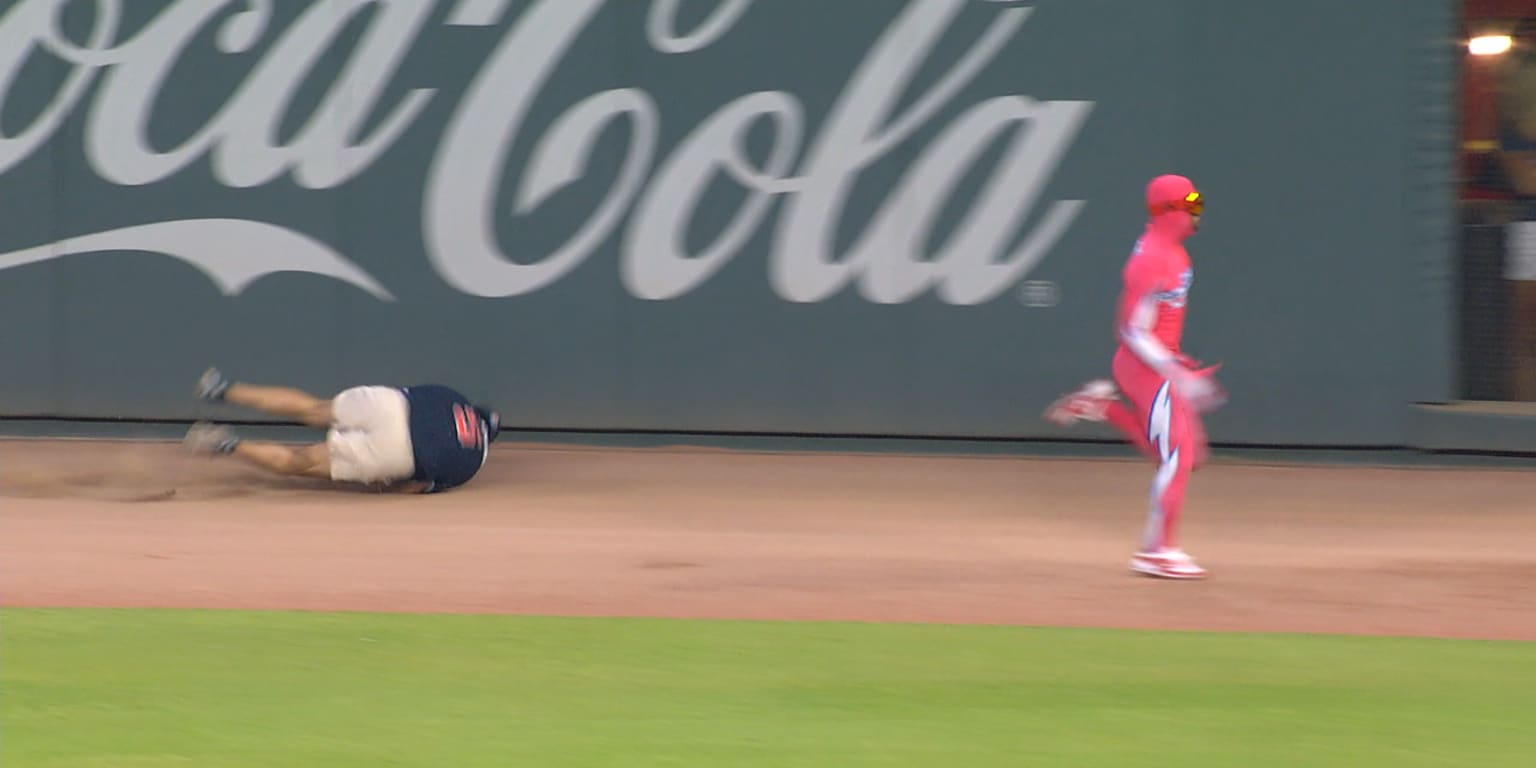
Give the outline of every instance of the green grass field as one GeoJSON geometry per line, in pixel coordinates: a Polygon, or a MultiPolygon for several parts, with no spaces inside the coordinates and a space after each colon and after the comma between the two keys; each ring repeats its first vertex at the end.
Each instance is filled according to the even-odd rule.
{"type": "Polygon", "coordinates": [[[1223,766],[1527,766],[1536,764],[1536,644],[1306,636],[1167,633],[984,627],[190,611],[6,609],[0,616],[0,765],[7,767],[433,766],[443,768],[601,766],[1223,766]]]}

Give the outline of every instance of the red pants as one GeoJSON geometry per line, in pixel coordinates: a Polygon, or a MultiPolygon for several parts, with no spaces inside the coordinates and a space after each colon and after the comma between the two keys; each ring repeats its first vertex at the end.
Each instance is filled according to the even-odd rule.
{"type": "Polygon", "coordinates": [[[1145,365],[1129,350],[1122,347],[1115,356],[1112,369],[1116,385],[1129,403],[1115,402],[1109,410],[1107,419],[1158,466],[1153,482],[1148,515],[1141,542],[1142,552],[1177,547],[1177,528],[1190,472],[1205,460],[1207,451],[1203,429],[1198,414],[1187,406],[1167,381],[1145,365]]]}

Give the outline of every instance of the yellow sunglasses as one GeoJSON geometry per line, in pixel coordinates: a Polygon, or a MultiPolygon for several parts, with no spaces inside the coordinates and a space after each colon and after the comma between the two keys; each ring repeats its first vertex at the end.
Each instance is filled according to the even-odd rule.
{"type": "Polygon", "coordinates": [[[1189,193],[1180,201],[1166,203],[1159,206],[1154,206],[1151,211],[1154,215],[1165,212],[1176,211],[1182,211],[1194,216],[1202,216],[1204,205],[1203,196],[1199,191],[1189,193]]]}

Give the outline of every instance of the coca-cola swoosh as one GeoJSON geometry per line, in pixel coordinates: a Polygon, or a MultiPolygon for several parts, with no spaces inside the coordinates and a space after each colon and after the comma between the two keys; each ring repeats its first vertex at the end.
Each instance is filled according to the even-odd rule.
{"type": "Polygon", "coordinates": [[[371,276],[323,244],[300,233],[272,225],[237,219],[196,219],[159,222],[92,234],[0,255],[0,270],[75,255],[124,251],[152,253],[173,257],[199,269],[227,295],[237,295],[262,276],[284,272],[303,272],[329,277],[360,288],[382,301],[394,301],[394,295],[371,276]]]}
{"type": "MultiPolygon", "coordinates": [[[[18,0],[0,22],[0,99],[5,98],[31,55],[46,52],[69,67],[45,108],[15,135],[0,136],[0,174],[49,143],[67,116],[86,109],[82,147],[88,167],[102,180],[119,186],[159,185],[204,159],[217,183],[231,189],[263,187],[286,175],[303,190],[344,188],[380,160],[443,94],[432,88],[413,88],[382,103],[394,77],[432,18],[446,25],[493,26],[520,9],[472,79],[444,126],[421,188],[421,234],[427,259],[441,280],[462,293],[484,297],[517,297],[552,285],[617,236],[621,283],[637,299],[666,300],[685,296],[715,274],[776,216],[764,277],[781,299],[820,302],[852,286],[869,301],[900,304],[931,290],[951,305],[989,302],[1022,280],[1066,232],[1086,204],[1080,200],[1040,201],[1041,193],[1078,135],[1094,103],[1003,94],[964,106],[946,126],[933,122],[1016,37],[1034,9],[974,0],[913,0],[898,8],[812,134],[801,98],[783,89],[744,93],[707,115],[671,149],[659,146],[665,108],[644,88],[619,87],[588,94],[564,110],[541,136],[526,136],[530,106],[594,20],[616,4],[602,0],[544,0],[520,5],[494,0],[320,0],[277,30],[271,0],[173,0],[130,36],[120,35],[123,0],[95,0],[90,34],[71,38],[61,33],[59,0],[18,0]],[[252,53],[264,38],[272,41],[216,112],[172,148],[154,147],[146,134],[168,73],[189,56],[252,53]],[[600,136],[617,123],[630,128],[619,172],[564,244],[538,255],[503,239],[496,203],[504,185],[513,185],[511,216],[536,222],[542,203],[588,174],[600,136]],[[832,243],[852,187],[862,173],[925,128],[938,129],[843,254],[832,243]],[[367,27],[311,115],[290,138],[278,140],[278,127],[300,88],[344,29],[367,9],[367,27]],[[710,183],[724,177],[747,194],[727,226],[701,248],[689,251],[684,236],[710,183]],[[1004,148],[976,199],[934,255],[921,252],[957,185],[994,145],[1004,148]],[[953,62],[932,62],[937,44],[966,9],[981,5],[992,17],[953,62]],[[773,136],[767,157],[754,161],[743,148],[747,132],[761,126],[773,136]],[[508,179],[506,158],[521,145],[531,145],[522,174],[508,179]],[[915,94],[912,87],[924,67],[941,72],[915,94]],[[216,52],[193,50],[210,33],[216,52]],[[1019,231],[1041,205],[1031,232],[1019,231]]],[[[243,220],[230,213],[118,229],[0,255],[0,269],[94,250],[153,250],[194,264],[227,292],[271,272],[300,271],[346,281],[385,301],[392,294],[333,248],[274,223],[243,220]],[[282,254],[230,247],[234,238],[285,239],[294,248],[282,254]]],[[[678,29],[679,1],[653,0],[639,29],[658,56],[683,56],[727,41],[759,8],[752,0],[719,0],[691,29],[678,29]]]]}

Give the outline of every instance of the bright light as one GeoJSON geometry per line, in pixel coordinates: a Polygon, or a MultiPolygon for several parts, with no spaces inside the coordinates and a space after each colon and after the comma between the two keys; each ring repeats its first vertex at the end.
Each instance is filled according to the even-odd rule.
{"type": "Polygon", "coordinates": [[[1470,54],[1478,56],[1486,56],[1499,55],[1507,52],[1511,49],[1513,41],[1510,35],[1485,35],[1472,38],[1469,42],[1468,49],[1470,54]]]}

